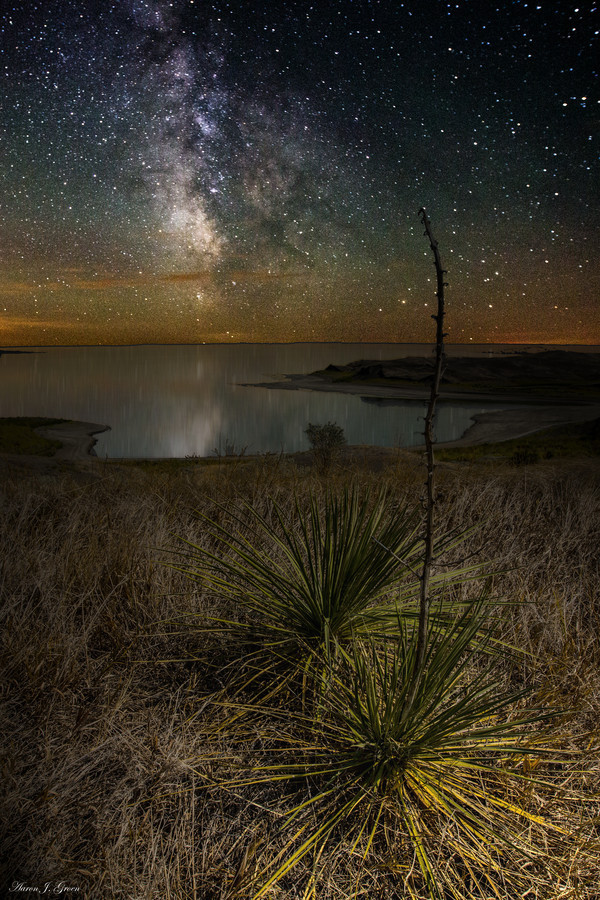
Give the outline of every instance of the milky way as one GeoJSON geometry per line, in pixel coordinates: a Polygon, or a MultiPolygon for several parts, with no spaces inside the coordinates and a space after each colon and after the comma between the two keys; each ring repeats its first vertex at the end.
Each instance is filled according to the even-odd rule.
{"type": "Polygon", "coordinates": [[[448,325],[452,341],[600,343],[599,280],[598,125],[600,121],[597,68],[600,17],[595,4],[499,3],[495,4],[332,0],[326,4],[141,0],[96,4],[51,1],[20,6],[2,15],[3,90],[0,297],[0,342],[5,344],[329,340],[430,341],[434,272],[416,211],[428,207],[448,271],[448,325]]]}

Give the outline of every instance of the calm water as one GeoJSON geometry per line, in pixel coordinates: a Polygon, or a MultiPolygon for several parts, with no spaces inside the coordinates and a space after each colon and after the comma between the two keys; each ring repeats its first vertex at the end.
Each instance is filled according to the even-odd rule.
{"type": "MultiPolygon", "coordinates": [[[[303,432],[308,423],[336,422],[344,428],[349,443],[407,447],[421,442],[425,406],[421,402],[405,401],[392,405],[362,400],[359,396],[303,391],[288,391],[242,386],[243,382],[280,380],[282,373],[311,372],[330,363],[342,364],[357,359],[382,359],[431,353],[430,346],[389,344],[231,345],[40,348],[33,353],[0,355],[0,416],[36,415],[69,418],[111,425],[111,430],[98,436],[96,451],[99,457],[182,457],[189,454],[208,455],[230,444],[249,453],[283,450],[290,453],[309,446],[303,432]]],[[[469,427],[473,415],[491,409],[506,408],[507,404],[442,402],[439,406],[437,440],[455,440],[469,427]]],[[[502,347],[448,347],[448,353],[480,355],[502,352],[502,347]]]]}

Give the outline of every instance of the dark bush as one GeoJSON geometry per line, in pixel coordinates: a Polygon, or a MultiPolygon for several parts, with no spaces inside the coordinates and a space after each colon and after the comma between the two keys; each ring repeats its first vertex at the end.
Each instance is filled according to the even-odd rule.
{"type": "Polygon", "coordinates": [[[317,464],[322,470],[328,469],[334,459],[339,453],[340,449],[347,444],[343,428],[335,423],[329,422],[325,424],[317,424],[309,423],[304,432],[307,436],[317,464]]]}
{"type": "Polygon", "coordinates": [[[509,459],[511,465],[516,466],[532,465],[540,461],[540,452],[535,448],[518,448],[509,459]]]}

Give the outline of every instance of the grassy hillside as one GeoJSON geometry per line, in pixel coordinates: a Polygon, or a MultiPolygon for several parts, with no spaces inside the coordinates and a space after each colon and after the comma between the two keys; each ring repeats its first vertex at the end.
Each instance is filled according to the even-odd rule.
{"type": "MultiPolygon", "coordinates": [[[[269,697],[270,682],[252,668],[250,652],[264,651],[258,630],[243,645],[225,622],[253,624],[247,608],[239,605],[244,585],[229,593],[206,581],[193,581],[165,563],[178,563],[183,537],[220,557],[231,553],[215,537],[215,524],[231,528],[231,514],[240,515],[240,531],[270,565],[276,556],[266,530],[246,524],[246,503],[279,535],[275,503],[286,526],[301,539],[295,502],[304,510],[310,495],[321,510],[328,490],[338,496],[352,484],[370,508],[382,487],[392,518],[406,505],[419,513],[424,471],[413,456],[399,453],[394,463],[375,473],[359,460],[351,470],[334,469],[326,479],[288,459],[269,457],[226,465],[172,467],[98,464],[96,474],[16,475],[3,479],[0,523],[2,664],[2,885],[64,883],[93,898],[251,898],[316,825],[309,807],[287,826],[289,811],[336,784],[316,772],[281,781],[274,780],[287,750],[295,746],[295,764],[312,760],[310,742],[318,739],[321,765],[337,741],[326,703],[317,729],[301,717],[308,701],[293,678],[269,697]]],[[[566,463],[547,461],[533,467],[477,464],[439,469],[439,533],[475,528],[463,544],[443,557],[448,565],[490,560],[493,636],[522,650],[471,658],[465,676],[475,677],[488,666],[498,692],[529,689],[529,695],[495,717],[520,717],[527,703],[548,713],[537,733],[555,747],[552,757],[537,756],[533,744],[497,757],[493,785],[482,771],[476,778],[511,817],[515,848],[460,860],[458,819],[435,810],[422,795],[422,824],[435,835],[436,863],[456,885],[457,896],[498,897],[597,898],[600,839],[600,611],[599,576],[600,469],[594,460],[566,463]],[[531,838],[533,856],[529,859],[518,846],[531,838]],[[527,816],[543,817],[543,827],[527,816]]],[[[381,784],[379,818],[360,835],[356,830],[360,809],[339,822],[324,846],[318,842],[263,895],[274,898],[426,897],[429,892],[415,855],[415,837],[404,830],[381,784]]],[[[469,582],[448,590],[456,609],[479,594],[480,582],[469,582]]]]}

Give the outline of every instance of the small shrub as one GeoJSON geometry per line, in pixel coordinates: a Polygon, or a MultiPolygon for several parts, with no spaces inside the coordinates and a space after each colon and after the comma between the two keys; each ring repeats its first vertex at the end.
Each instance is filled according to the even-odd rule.
{"type": "Polygon", "coordinates": [[[347,444],[343,428],[336,423],[328,422],[325,424],[317,424],[309,423],[304,432],[307,436],[316,461],[319,468],[326,471],[330,466],[334,459],[339,453],[340,449],[347,444]]]}
{"type": "Polygon", "coordinates": [[[516,450],[510,458],[509,461],[511,465],[516,466],[532,465],[540,461],[540,452],[535,448],[522,447],[516,450]]]}
{"type": "Polygon", "coordinates": [[[223,457],[236,457],[240,458],[244,456],[248,446],[237,446],[235,442],[226,437],[224,440],[224,446],[222,446],[220,436],[218,447],[212,449],[213,455],[219,459],[223,457]]]}

